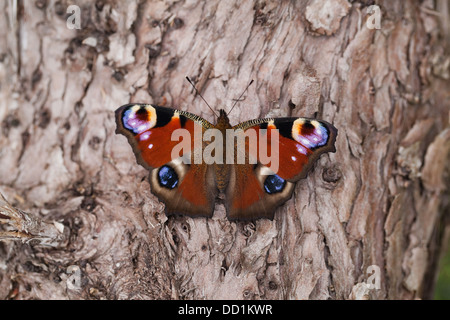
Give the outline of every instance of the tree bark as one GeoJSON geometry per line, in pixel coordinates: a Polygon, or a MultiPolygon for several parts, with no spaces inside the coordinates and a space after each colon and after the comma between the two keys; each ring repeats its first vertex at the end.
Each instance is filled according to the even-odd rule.
{"type": "Polygon", "coordinates": [[[275,1],[169,1],[75,1],[80,10],[81,29],[67,28],[69,0],[11,1],[1,4],[5,19],[0,19],[0,189],[8,201],[0,212],[1,230],[13,236],[0,243],[0,297],[6,299],[396,299],[432,298],[439,255],[449,237],[449,157],[450,143],[449,112],[449,11],[446,1],[350,1],[345,0],[275,1]],[[316,117],[333,123],[339,130],[335,153],[322,156],[306,179],[297,183],[293,197],[277,210],[274,221],[229,222],[222,204],[217,204],[213,218],[166,217],[163,204],[151,193],[145,169],[138,165],[125,137],[115,134],[114,109],[129,102],[145,102],[187,110],[213,122],[214,115],[194,93],[184,76],[191,77],[204,97],[215,108],[229,108],[252,78],[255,83],[229,116],[232,124],[260,117],[297,116],[316,117]],[[51,247],[29,241],[35,233],[24,232],[8,213],[9,205],[57,227],[61,233],[51,247]],[[381,9],[380,29],[370,27],[374,17],[373,3],[381,9]]]}

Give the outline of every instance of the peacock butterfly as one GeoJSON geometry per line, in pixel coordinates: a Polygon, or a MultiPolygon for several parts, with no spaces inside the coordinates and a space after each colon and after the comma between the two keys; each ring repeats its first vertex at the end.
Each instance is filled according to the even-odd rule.
{"type": "Polygon", "coordinates": [[[125,135],[132,147],[138,163],[150,171],[149,179],[152,191],[166,206],[166,214],[185,214],[192,217],[204,216],[209,217],[213,215],[216,198],[220,193],[225,195],[224,202],[229,219],[244,219],[267,218],[272,219],[276,208],[291,198],[296,181],[306,177],[307,173],[319,156],[326,152],[335,152],[336,128],[328,122],[320,120],[294,117],[255,119],[231,126],[226,112],[221,108],[215,125],[194,114],[184,111],[147,104],[132,103],[124,105],[116,110],[117,133],[125,135]]]}

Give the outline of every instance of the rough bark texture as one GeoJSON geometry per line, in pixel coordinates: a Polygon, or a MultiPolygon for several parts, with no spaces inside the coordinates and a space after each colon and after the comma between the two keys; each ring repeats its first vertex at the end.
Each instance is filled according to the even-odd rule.
{"type": "Polygon", "coordinates": [[[29,241],[33,236],[12,223],[5,202],[0,219],[3,231],[25,241],[0,242],[0,297],[22,299],[97,299],[101,298],[140,299],[347,299],[351,298],[394,299],[431,298],[442,239],[448,239],[450,129],[449,124],[449,15],[446,1],[352,1],[342,0],[280,1],[204,1],[73,1],[81,8],[81,30],[66,28],[68,0],[2,1],[0,27],[0,189],[11,205],[59,227],[59,242],[48,248],[29,241]],[[114,109],[130,101],[155,103],[191,111],[213,122],[213,114],[194,93],[184,77],[190,75],[207,101],[217,108],[228,108],[252,78],[256,82],[230,115],[232,124],[264,116],[316,116],[332,123],[339,129],[335,154],[323,155],[307,178],[297,184],[293,198],[277,210],[274,221],[228,222],[222,205],[217,204],[213,219],[164,216],[164,206],[151,194],[145,169],[136,164],[135,158],[125,138],[115,134],[114,109]],[[366,24],[368,6],[374,4],[381,8],[381,29],[369,29],[366,24]],[[380,268],[380,287],[371,289],[367,285],[372,264],[380,268]]]}

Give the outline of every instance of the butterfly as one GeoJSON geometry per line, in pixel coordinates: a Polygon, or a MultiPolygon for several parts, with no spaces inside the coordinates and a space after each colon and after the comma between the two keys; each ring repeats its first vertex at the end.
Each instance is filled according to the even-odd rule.
{"type": "Polygon", "coordinates": [[[335,144],[337,129],[330,123],[320,120],[296,117],[256,119],[243,122],[235,126],[231,126],[227,113],[221,108],[215,125],[194,114],[180,110],[148,104],[133,103],[122,106],[115,111],[117,128],[116,133],[124,135],[132,147],[138,163],[150,171],[149,179],[151,190],[165,205],[166,215],[183,214],[193,217],[212,217],[218,196],[222,193],[228,219],[233,220],[250,220],[260,218],[273,219],[276,208],[291,198],[296,181],[306,177],[307,173],[321,154],[336,151],[335,144]],[[225,138],[229,133],[239,132],[245,136],[242,141],[235,136],[230,139],[219,139],[221,134],[225,138]],[[214,139],[204,139],[208,132],[213,132],[214,139]],[[263,148],[270,157],[264,157],[260,152],[263,148]],[[180,148],[180,141],[184,143],[185,149],[180,148]]]}

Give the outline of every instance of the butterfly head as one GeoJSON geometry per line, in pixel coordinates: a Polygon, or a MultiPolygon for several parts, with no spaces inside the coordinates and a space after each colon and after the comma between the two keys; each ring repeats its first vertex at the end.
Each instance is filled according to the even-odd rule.
{"type": "Polygon", "coordinates": [[[216,127],[220,129],[227,129],[232,127],[230,124],[229,118],[228,118],[227,114],[224,109],[220,109],[219,111],[219,115],[217,119],[217,122],[216,127]]]}

